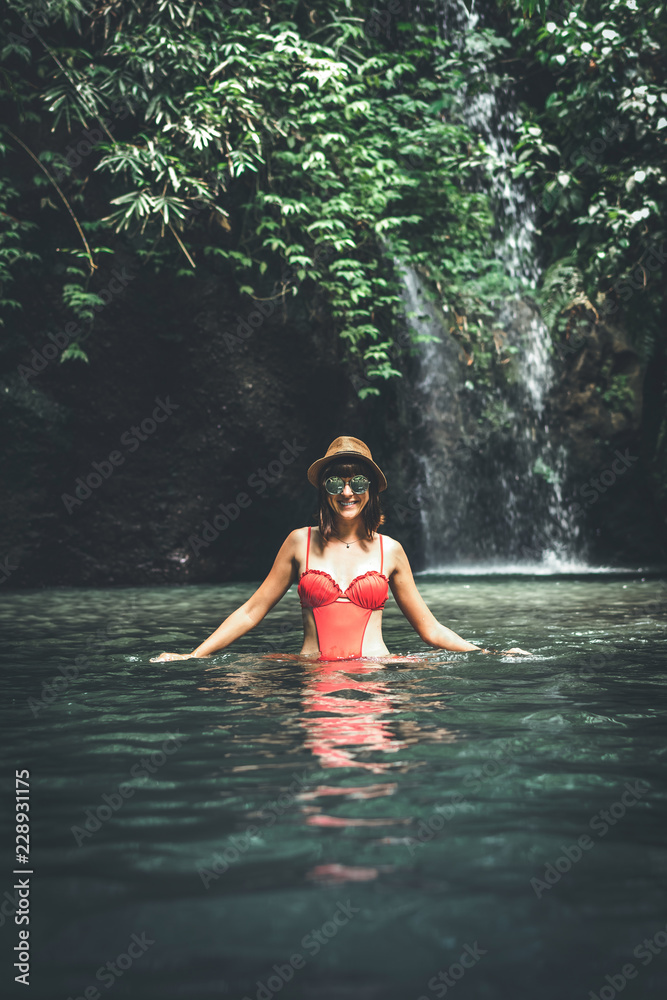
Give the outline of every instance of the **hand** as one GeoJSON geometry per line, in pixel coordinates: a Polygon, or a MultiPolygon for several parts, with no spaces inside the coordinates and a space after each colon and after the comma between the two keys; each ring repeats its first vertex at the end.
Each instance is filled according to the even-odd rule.
{"type": "Polygon", "coordinates": [[[183,654],[164,652],[156,657],[150,658],[150,662],[154,662],[178,660],[184,660],[193,657],[194,653],[183,654]]]}
{"type": "Polygon", "coordinates": [[[502,655],[531,655],[533,654],[518,647],[513,647],[508,650],[504,651],[502,655]]]}

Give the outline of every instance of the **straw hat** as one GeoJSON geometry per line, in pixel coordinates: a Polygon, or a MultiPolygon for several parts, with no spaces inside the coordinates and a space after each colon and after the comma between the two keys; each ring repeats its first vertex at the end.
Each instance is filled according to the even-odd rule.
{"type": "Polygon", "coordinates": [[[319,486],[319,474],[321,469],[335,459],[351,458],[361,459],[373,468],[377,476],[378,482],[378,490],[383,492],[387,487],[387,481],[382,471],[372,458],[371,452],[367,445],[359,439],[349,436],[339,436],[330,444],[325,456],[315,461],[308,469],[307,478],[312,485],[319,486]]]}

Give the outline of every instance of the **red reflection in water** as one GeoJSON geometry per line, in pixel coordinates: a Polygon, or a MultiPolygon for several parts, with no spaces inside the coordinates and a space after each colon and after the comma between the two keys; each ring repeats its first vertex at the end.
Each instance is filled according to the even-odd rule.
{"type": "Polygon", "coordinates": [[[389,764],[358,761],[352,748],[393,753],[407,745],[389,729],[389,717],[398,711],[397,704],[399,700],[378,677],[382,669],[380,664],[349,660],[345,661],[325,661],[314,664],[308,675],[303,695],[304,713],[301,722],[307,732],[305,746],[312,750],[324,767],[357,767],[381,774],[389,768],[389,764]],[[357,692],[365,697],[357,698],[337,694],[337,692],[357,692]],[[369,675],[369,680],[359,679],[359,675],[369,675]]]}
{"type": "Polygon", "coordinates": [[[306,879],[321,883],[341,883],[351,881],[369,881],[375,879],[382,872],[390,872],[394,870],[394,866],[386,865],[375,867],[347,866],[338,863],[317,865],[306,873],[306,879]]]}
{"type": "Polygon", "coordinates": [[[368,827],[385,826],[389,824],[406,824],[412,821],[408,818],[403,819],[393,818],[382,818],[366,819],[358,817],[353,818],[341,817],[337,817],[321,814],[307,816],[306,821],[307,825],[335,828],[342,827],[368,827]]]}
{"type": "MultiPolygon", "coordinates": [[[[306,730],[305,744],[326,768],[349,767],[361,768],[376,773],[383,773],[396,764],[392,762],[368,762],[357,759],[357,754],[369,751],[394,753],[417,741],[418,735],[404,719],[401,727],[408,735],[408,739],[401,738],[390,727],[391,717],[399,711],[399,706],[408,696],[391,691],[382,678],[384,664],[380,661],[317,661],[308,672],[303,697],[304,708],[300,723],[306,730]]],[[[315,807],[304,806],[306,825],[331,829],[351,827],[382,827],[408,824],[411,819],[390,816],[373,818],[334,816],[322,813],[315,807]]],[[[359,787],[321,785],[299,796],[302,800],[341,794],[349,799],[369,799],[393,794],[397,783],[388,782],[359,787]]],[[[337,865],[336,881],[356,878],[352,870],[337,865]]],[[[449,740],[455,738],[451,732],[441,731],[436,738],[449,740]]],[[[357,869],[361,872],[375,872],[375,869],[357,869]]]]}
{"type": "Polygon", "coordinates": [[[360,786],[335,786],[319,785],[316,789],[300,793],[297,797],[301,800],[306,800],[323,796],[343,795],[350,799],[369,799],[391,794],[396,790],[398,784],[394,782],[360,786]]]}
{"type": "MultiPolygon", "coordinates": [[[[451,742],[457,739],[456,733],[446,728],[424,727],[412,719],[396,718],[397,713],[416,708],[414,697],[409,685],[397,693],[385,680],[395,681],[395,675],[385,673],[386,665],[400,661],[421,662],[425,669],[434,669],[423,657],[403,656],[346,660],[315,660],[292,654],[268,654],[263,660],[297,662],[303,666],[302,709],[295,718],[293,711],[286,720],[288,727],[284,735],[293,752],[293,724],[306,731],[303,745],[311,751],[323,768],[355,768],[383,775],[390,768],[404,773],[423,764],[421,760],[361,761],[357,756],[369,753],[391,754],[426,740],[451,742]]],[[[331,807],[353,805],[354,801],[362,802],[393,795],[398,786],[394,780],[373,783],[349,785],[322,784],[296,793],[305,825],[326,831],[354,827],[375,829],[386,834],[374,843],[399,844],[407,842],[405,837],[391,836],[386,828],[397,827],[396,834],[412,819],[404,816],[349,816],[324,814],[318,802],[327,801],[331,807]]],[[[280,688],[281,676],[257,669],[257,660],[253,658],[242,672],[231,672],[211,678],[211,691],[219,686],[240,695],[252,695],[253,711],[271,710],[274,700],[263,701],[280,688]]],[[[385,871],[393,871],[391,866],[363,867],[332,862],[318,865],[306,872],[306,879],[322,883],[372,880],[385,871]]],[[[254,763],[232,766],[232,772],[263,769],[271,765],[254,763]]],[[[272,729],[266,740],[271,749],[281,743],[281,735],[272,729]]],[[[443,710],[447,706],[428,695],[428,704],[443,710]]],[[[221,670],[218,666],[208,669],[217,674],[221,670]]],[[[265,756],[273,756],[269,748],[265,756]]],[[[425,703],[418,699],[420,709],[425,703]]]]}

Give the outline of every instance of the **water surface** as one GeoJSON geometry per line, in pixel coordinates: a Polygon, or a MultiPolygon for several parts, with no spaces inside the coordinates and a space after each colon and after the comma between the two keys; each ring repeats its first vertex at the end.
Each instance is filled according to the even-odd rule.
{"type": "MultiPolygon", "coordinates": [[[[4,592],[2,733],[12,744],[3,778],[16,766],[31,771],[32,988],[14,987],[12,971],[4,975],[11,994],[59,1000],[85,995],[86,988],[146,1000],[233,998],[311,1000],[408,1000],[453,995],[459,1000],[558,1000],[604,994],[630,962],[637,973],[623,984],[623,999],[658,997],[667,984],[665,804],[666,704],[664,641],[667,582],[648,578],[426,578],[418,586],[437,618],[473,642],[505,648],[517,644],[535,655],[519,658],[431,650],[422,643],[390,599],[385,612],[385,640],[392,653],[420,654],[420,661],[307,663],[291,657],[301,646],[300,610],[294,587],[256,630],[210,659],[149,663],[160,650],[191,650],[254,591],[253,585],[4,592]]],[[[17,941],[17,927],[7,918],[0,929],[5,957],[17,941]]],[[[4,892],[12,887],[12,857],[3,865],[4,892]]],[[[4,802],[14,796],[5,779],[4,802]]]]}

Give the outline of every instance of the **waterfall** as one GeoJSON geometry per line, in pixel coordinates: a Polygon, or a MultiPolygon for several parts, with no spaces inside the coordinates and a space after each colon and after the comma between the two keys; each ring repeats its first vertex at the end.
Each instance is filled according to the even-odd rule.
{"type": "MultiPolygon", "coordinates": [[[[494,250],[507,275],[508,298],[493,303],[495,326],[504,332],[505,343],[518,349],[511,359],[516,379],[511,391],[490,394],[481,413],[479,394],[468,378],[446,314],[425,282],[413,269],[397,262],[408,325],[428,342],[419,343],[402,403],[410,424],[410,470],[427,568],[433,571],[498,571],[565,572],[585,568],[580,559],[581,543],[579,526],[570,515],[562,489],[568,461],[565,449],[552,443],[548,421],[548,395],[554,379],[547,329],[531,297],[541,277],[536,249],[536,210],[523,185],[512,178],[513,150],[519,117],[507,91],[473,94],[461,89],[460,118],[483,139],[494,161],[493,180],[489,195],[499,227],[494,250]]],[[[442,16],[445,35],[460,47],[479,26],[479,14],[468,11],[461,0],[445,0],[442,16]]]]}

